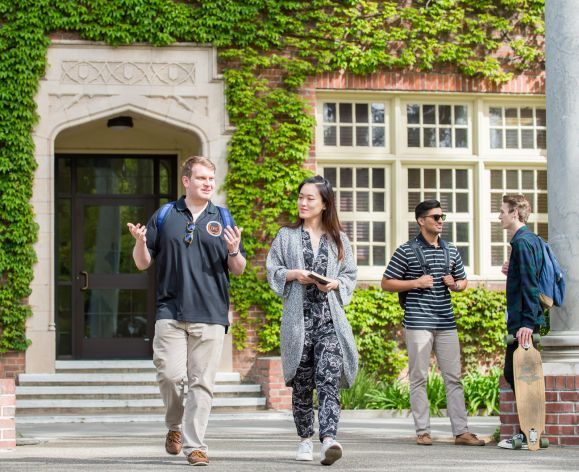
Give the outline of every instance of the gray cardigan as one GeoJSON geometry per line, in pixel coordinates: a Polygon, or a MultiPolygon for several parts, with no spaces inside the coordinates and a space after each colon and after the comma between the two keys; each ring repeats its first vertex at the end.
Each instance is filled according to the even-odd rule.
{"type": "MultiPolygon", "coordinates": [[[[273,291],[283,298],[283,310],[280,337],[282,364],[286,385],[290,386],[299,365],[303,351],[305,334],[303,307],[305,292],[305,286],[296,281],[286,282],[288,269],[305,269],[301,235],[301,228],[289,228],[285,227],[280,229],[273,242],[266,260],[267,276],[269,284],[273,291]]],[[[343,367],[341,381],[342,386],[350,387],[354,381],[358,370],[358,354],[351,326],[346,318],[343,307],[350,302],[356,282],[357,270],[349,240],[345,234],[341,232],[341,238],[344,248],[344,261],[337,262],[337,247],[332,239],[328,237],[328,263],[326,275],[330,278],[339,280],[339,289],[328,292],[328,302],[333,322],[343,355],[343,367]]]]}

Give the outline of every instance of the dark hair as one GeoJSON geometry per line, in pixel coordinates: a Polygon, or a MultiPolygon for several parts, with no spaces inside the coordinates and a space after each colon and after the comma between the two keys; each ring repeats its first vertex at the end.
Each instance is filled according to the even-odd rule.
{"type": "Polygon", "coordinates": [[[421,202],[415,207],[415,218],[416,220],[420,217],[424,216],[427,212],[435,208],[441,208],[441,205],[439,201],[433,199],[429,199],[421,202]]]}
{"type": "MultiPolygon", "coordinates": [[[[314,184],[318,189],[323,202],[326,208],[322,211],[322,224],[325,230],[331,237],[337,246],[338,252],[338,260],[344,260],[344,250],[340,234],[341,229],[341,225],[339,221],[335,200],[335,195],[329,180],[319,175],[317,175],[303,180],[298,188],[298,195],[304,185],[309,184],[314,184]]],[[[303,219],[298,217],[297,222],[290,226],[296,228],[303,224],[303,219]]]]}
{"type": "Polygon", "coordinates": [[[528,199],[523,195],[517,194],[519,195],[504,195],[501,202],[508,204],[511,213],[516,209],[518,210],[518,216],[520,222],[526,223],[532,211],[531,205],[528,199]]]}

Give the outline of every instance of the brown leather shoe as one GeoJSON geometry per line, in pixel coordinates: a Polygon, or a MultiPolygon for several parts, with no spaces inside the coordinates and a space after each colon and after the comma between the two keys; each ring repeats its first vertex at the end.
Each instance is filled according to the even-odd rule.
{"type": "Polygon", "coordinates": [[[209,460],[207,454],[203,451],[199,450],[195,450],[189,454],[187,458],[188,461],[191,465],[196,466],[205,466],[209,464],[209,460]]]}
{"type": "Polygon", "coordinates": [[[478,438],[475,434],[468,432],[462,434],[455,437],[455,445],[476,446],[485,446],[485,441],[478,438]]]}
{"type": "Polygon", "coordinates": [[[169,430],[166,436],[165,448],[167,453],[174,455],[178,455],[181,451],[182,447],[182,433],[178,431],[173,431],[169,430]]]}
{"type": "Polygon", "coordinates": [[[433,444],[432,439],[429,433],[425,433],[417,436],[417,444],[420,445],[429,446],[433,444]]]}

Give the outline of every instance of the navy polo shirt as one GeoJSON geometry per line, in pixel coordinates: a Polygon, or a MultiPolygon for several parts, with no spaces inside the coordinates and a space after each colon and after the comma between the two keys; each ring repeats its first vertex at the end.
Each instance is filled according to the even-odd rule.
{"type": "Polygon", "coordinates": [[[147,246],[151,256],[155,260],[157,280],[157,302],[156,319],[172,319],[189,322],[229,325],[228,313],[229,309],[229,284],[228,251],[223,235],[223,222],[218,208],[210,202],[195,223],[192,241],[189,246],[184,239],[187,232],[187,225],[193,221],[192,215],[182,196],[168,212],[159,234],[157,230],[157,210],[147,223],[147,246]]]}

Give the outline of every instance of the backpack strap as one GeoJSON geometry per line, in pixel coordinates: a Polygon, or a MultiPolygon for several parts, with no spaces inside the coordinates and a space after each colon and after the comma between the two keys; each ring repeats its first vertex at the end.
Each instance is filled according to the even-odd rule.
{"type": "Polygon", "coordinates": [[[421,245],[417,239],[411,239],[408,243],[419,263],[425,276],[430,274],[430,267],[427,263],[421,245]]]}
{"type": "Polygon", "coordinates": [[[170,210],[175,206],[176,202],[172,201],[163,205],[159,210],[157,214],[156,223],[157,232],[156,235],[156,247],[159,240],[159,236],[161,232],[163,226],[170,210]]]}
{"type": "Polygon", "coordinates": [[[234,222],[233,224],[233,219],[228,209],[217,205],[223,224],[224,227],[230,226],[229,227],[233,228],[234,222]]]}
{"type": "Polygon", "coordinates": [[[444,251],[445,263],[445,270],[444,268],[445,275],[449,275],[450,273],[450,269],[451,265],[450,260],[450,251],[447,243],[443,239],[439,238],[439,244],[443,250],[444,251]]]}

